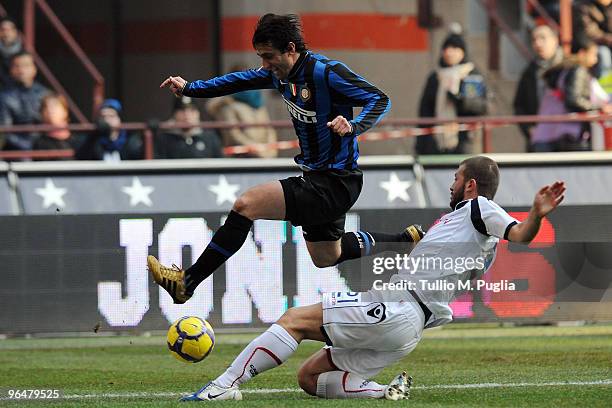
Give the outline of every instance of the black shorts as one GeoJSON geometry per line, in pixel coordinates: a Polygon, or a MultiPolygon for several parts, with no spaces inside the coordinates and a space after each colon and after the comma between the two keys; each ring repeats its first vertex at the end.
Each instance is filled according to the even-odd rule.
{"type": "Polygon", "coordinates": [[[310,242],[327,241],[337,241],[344,232],[345,216],[358,198],[363,184],[363,176],[361,170],[337,170],[332,170],[304,172],[302,176],[280,180],[284,193],[286,209],[286,220],[290,221],[294,226],[302,226],[305,239],[310,242]]]}

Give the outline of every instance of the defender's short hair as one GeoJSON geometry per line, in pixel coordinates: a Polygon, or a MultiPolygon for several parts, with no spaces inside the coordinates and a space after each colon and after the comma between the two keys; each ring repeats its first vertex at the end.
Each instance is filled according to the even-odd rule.
{"type": "Polygon", "coordinates": [[[493,199],[498,188],[499,182],[499,169],[497,163],[489,157],[483,156],[476,156],[467,159],[461,162],[461,165],[464,166],[463,174],[465,182],[473,178],[476,181],[477,185],[478,194],[483,196],[489,199],[493,199]]]}
{"type": "Polygon", "coordinates": [[[257,44],[269,44],[274,48],[283,53],[287,51],[289,43],[294,42],[296,51],[299,53],[307,50],[305,42],[303,38],[302,27],[299,17],[295,14],[279,15],[268,13],[261,17],[258,22],[252,40],[253,47],[257,44]]]}

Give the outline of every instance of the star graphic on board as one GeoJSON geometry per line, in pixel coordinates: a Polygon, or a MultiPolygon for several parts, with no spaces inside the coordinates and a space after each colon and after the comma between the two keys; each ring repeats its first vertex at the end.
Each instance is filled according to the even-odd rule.
{"type": "Polygon", "coordinates": [[[63,197],[66,194],[67,190],[66,188],[62,188],[56,187],[52,180],[48,177],[45,181],[45,188],[36,188],[35,193],[43,198],[43,202],[42,206],[45,208],[49,208],[51,205],[55,205],[60,208],[65,207],[65,203],[63,197]]]}
{"type": "Polygon", "coordinates": [[[396,172],[391,172],[390,177],[388,181],[383,181],[379,183],[380,187],[387,191],[387,198],[388,202],[393,202],[397,198],[398,198],[406,202],[410,201],[410,197],[407,190],[411,187],[412,183],[411,181],[401,181],[398,176],[396,172]]]}
{"type": "Polygon", "coordinates": [[[236,192],[240,189],[240,185],[236,184],[229,184],[225,176],[221,175],[218,180],[218,184],[214,184],[208,187],[209,191],[210,191],[216,194],[216,204],[220,205],[226,201],[233,203],[236,199],[236,192]]]}
{"type": "Polygon", "coordinates": [[[149,196],[154,190],[154,187],[150,186],[143,186],[141,182],[138,177],[132,177],[132,185],[128,187],[122,187],[121,191],[130,196],[130,206],[133,207],[141,203],[145,205],[150,207],[152,206],[152,202],[149,196]]]}

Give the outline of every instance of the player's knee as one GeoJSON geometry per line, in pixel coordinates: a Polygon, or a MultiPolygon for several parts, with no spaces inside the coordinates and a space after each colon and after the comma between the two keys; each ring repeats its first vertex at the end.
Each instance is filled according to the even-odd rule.
{"type": "Polygon", "coordinates": [[[290,308],[277,320],[276,324],[280,325],[286,330],[295,338],[303,338],[303,329],[302,320],[299,313],[296,308],[290,308]]]}
{"type": "Polygon", "coordinates": [[[301,389],[307,393],[314,396],[316,395],[316,380],[317,376],[312,374],[308,369],[306,363],[299,368],[297,376],[298,382],[301,389]]]}
{"type": "Polygon", "coordinates": [[[281,326],[286,330],[293,330],[295,323],[293,319],[294,315],[293,308],[289,308],[275,323],[281,326]]]}
{"type": "Polygon", "coordinates": [[[251,201],[248,195],[246,194],[242,194],[244,195],[239,196],[234,203],[232,210],[248,218],[252,217],[249,217],[249,213],[251,206],[251,201]]]}
{"type": "Polygon", "coordinates": [[[335,265],[337,258],[329,254],[313,254],[311,257],[314,265],[319,268],[323,268],[335,265]]]}

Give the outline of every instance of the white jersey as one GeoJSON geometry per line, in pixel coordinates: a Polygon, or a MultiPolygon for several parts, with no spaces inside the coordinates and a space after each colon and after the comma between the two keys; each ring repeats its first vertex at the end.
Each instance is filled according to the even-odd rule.
{"type": "MultiPolygon", "coordinates": [[[[432,315],[425,327],[433,327],[452,321],[452,311],[448,304],[463,291],[469,288],[471,280],[480,276],[488,270],[494,261],[497,244],[501,238],[506,239],[511,227],[518,222],[497,204],[480,195],[477,199],[466,200],[459,203],[451,213],[445,215],[433,226],[429,229],[424,237],[414,248],[409,256],[410,266],[401,270],[390,278],[390,283],[413,282],[412,287],[417,296],[432,311],[432,315]]],[[[387,292],[372,295],[386,297],[387,292]]],[[[393,297],[397,298],[398,293],[394,293],[393,297]]]]}

